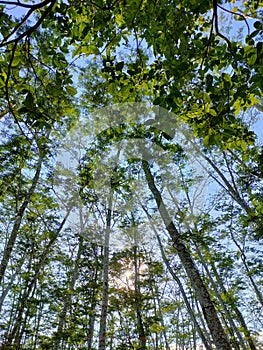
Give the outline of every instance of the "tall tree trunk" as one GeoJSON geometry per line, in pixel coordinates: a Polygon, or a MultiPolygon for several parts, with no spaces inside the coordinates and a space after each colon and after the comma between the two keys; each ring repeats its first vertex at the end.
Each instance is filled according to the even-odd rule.
{"type": "MultiPolygon", "coordinates": [[[[71,307],[72,302],[72,298],[76,282],[78,278],[79,274],[79,261],[81,257],[81,255],[83,251],[83,237],[79,235],[78,250],[77,255],[75,260],[73,264],[71,281],[70,279],[69,284],[69,293],[65,296],[65,300],[61,313],[59,317],[59,322],[55,338],[54,346],[54,350],[59,350],[60,348],[60,343],[63,337],[63,333],[66,320],[66,318],[68,311],[71,307]]],[[[79,201],[79,216],[80,232],[84,232],[84,225],[82,208],[81,201],[79,201]]]]}
{"type": "Polygon", "coordinates": [[[5,248],[3,254],[2,260],[0,266],[0,284],[2,283],[6,269],[7,267],[13,250],[18,234],[25,211],[35,190],[38,183],[41,171],[42,164],[46,153],[41,150],[39,150],[39,156],[34,177],[33,177],[31,186],[29,190],[25,199],[21,205],[16,216],[12,231],[9,238],[5,248]]]}
{"type": "Polygon", "coordinates": [[[209,340],[207,340],[207,338],[200,327],[198,323],[193,310],[191,306],[182,284],[179,278],[172,268],[165,254],[161,240],[159,235],[155,228],[154,224],[152,222],[151,217],[146,208],[143,205],[143,210],[144,210],[149,220],[158,242],[159,247],[161,252],[162,258],[169,272],[178,285],[179,289],[181,293],[190,317],[197,331],[199,336],[201,339],[207,350],[212,350],[212,347],[209,340]]]}
{"type": "Polygon", "coordinates": [[[110,193],[109,204],[107,210],[106,226],[104,244],[103,268],[103,277],[102,275],[103,280],[102,299],[100,319],[99,334],[99,341],[98,350],[106,350],[106,342],[107,320],[108,307],[109,291],[108,292],[109,284],[109,252],[110,232],[111,228],[112,206],[112,193],[110,193]]]}
{"type": "MultiPolygon", "coordinates": [[[[232,316],[229,311],[226,304],[223,300],[219,291],[218,290],[218,286],[215,282],[205,261],[199,248],[197,244],[195,244],[196,250],[196,251],[205,270],[211,284],[213,288],[215,294],[218,300],[221,305],[227,320],[228,320],[230,327],[228,327],[229,329],[230,334],[234,337],[234,332],[235,332],[239,340],[241,346],[243,350],[246,350],[247,348],[241,335],[234,321],[232,316]]],[[[239,350],[239,345],[235,343],[235,348],[239,350]]],[[[252,349],[255,350],[257,349],[252,349]]]]}
{"type": "MultiPolygon", "coordinates": [[[[235,312],[236,316],[237,319],[241,326],[245,336],[245,338],[247,341],[249,345],[251,350],[256,350],[256,347],[254,343],[253,339],[242,314],[238,307],[237,307],[235,303],[232,303],[231,306],[232,310],[235,312]]],[[[221,289],[224,294],[227,294],[227,291],[225,287],[217,270],[213,261],[211,261],[210,264],[211,267],[214,275],[216,279],[216,282],[221,289]]],[[[208,252],[209,251],[205,252],[208,253],[208,252]]]]}
{"type": "MultiPolygon", "coordinates": [[[[96,308],[97,304],[96,295],[97,291],[94,287],[92,292],[91,299],[91,309],[89,313],[88,325],[87,342],[87,350],[92,350],[94,332],[96,316],[96,308]]],[[[98,271],[96,267],[95,275],[93,280],[96,281],[97,281],[98,275],[98,271]]]]}
{"type": "MultiPolygon", "coordinates": [[[[165,325],[164,318],[162,312],[160,312],[161,324],[164,329],[163,328],[162,333],[164,340],[165,346],[165,350],[170,350],[167,334],[165,325]]],[[[157,296],[157,299],[158,309],[161,310],[161,305],[159,296],[157,296]]],[[[208,350],[210,350],[209,348],[208,350]]]]}
{"type": "Polygon", "coordinates": [[[241,255],[240,256],[241,259],[243,263],[244,267],[246,271],[247,276],[255,292],[257,298],[262,307],[263,307],[263,298],[262,294],[258,288],[252,276],[251,271],[246,261],[247,258],[244,252],[244,251],[234,235],[231,229],[230,230],[231,238],[237,247],[241,255]]]}
{"type": "Polygon", "coordinates": [[[158,209],[167,230],[170,235],[171,239],[189,279],[195,291],[200,304],[209,329],[211,333],[213,340],[217,350],[230,350],[232,349],[218,316],[214,304],[197,268],[194,263],[190,254],[185,244],[182,240],[179,233],[170,217],[170,216],[164,204],[160,193],[156,186],[147,161],[142,160],[142,165],[146,178],[148,186],[152,193],[156,202],[158,209]]]}
{"type": "Polygon", "coordinates": [[[26,254],[24,254],[19,265],[16,266],[16,269],[14,273],[10,278],[8,285],[4,288],[3,289],[2,293],[0,297],[0,314],[2,310],[2,309],[5,299],[12,287],[14,282],[18,275],[18,274],[21,270],[21,268],[24,262],[24,258],[26,257],[26,254]]]}
{"type": "Polygon", "coordinates": [[[33,296],[32,291],[36,284],[39,273],[41,269],[44,265],[50,251],[50,250],[62,229],[70,213],[71,209],[69,209],[56,232],[54,236],[50,241],[41,256],[33,277],[31,281],[28,281],[28,285],[23,294],[21,298],[21,305],[17,311],[15,323],[10,331],[8,331],[7,337],[7,341],[3,345],[2,349],[10,349],[20,327],[22,323],[23,319],[24,311],[26,307],[27,301],[29,298],[33,296]]]}
{"type": "Polygon", "coordinates": [[[135,303],[137,322],[137,326],[139,338],[139,350],[145,350],[147,349],[146,345],[146,341],[147,339],[142,317],[141,308],[141,295],[140,284],[139,269],[138,262],[137,249],[137,245],[135,245],[133,249],[134,261],[133,260],[134,265],[135,279],[134,278],[135,298],[135,303]]]}
{"type": "MultiPolygon", "coordinates": [[[[59,323],[57,329],[54,345],[54,350],[59,350],[60,348],[60,343],[63,337],[63,333],[65,325],[66,319],[66,318],[68,311],[71,307],[72,302],[72,298],[75,286],[78,276],[78,270],[79,272],[78,266],[79,262],[83,249],[83,238],[81,235],[79,238],[79,242],[77,255],[73,268],[72,276],[69,287],[69,293],[65,296],[65,300],[61,313],[59,317],[59,323]]],[[[82,229],[81,233],[84,230],[82,229]]]]}

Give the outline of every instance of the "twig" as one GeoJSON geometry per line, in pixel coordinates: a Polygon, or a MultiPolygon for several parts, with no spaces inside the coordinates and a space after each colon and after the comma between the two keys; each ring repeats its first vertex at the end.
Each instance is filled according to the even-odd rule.
{"type": "Polygon", "coordinates": [[[24,8],[37,9],[41,8],[45,6],[52,1],[50,0],[46,0],[37,4],[28,4],[22,3],[18,0],[17,2],[15,1],[0,1],[0,5],[12,5],[22,7],[24,8]]]}
{"type": "Polygon", "coordinates": [[[5,45],[10,37],[11,37],[17,32],[19,28],[21,28],[23,24],[24,24],[34,11],[33,9],[30,9],[25,16],[17,26],[15,26],[15,27],[2,41],[0,45],[0,47],[5,45]]]}
{"type": "Polygon", "coordinates": [[[218,19],[217,6],[218,8],[217,0],[213,0],[213,4],[214,18],[215,28],[216,34],[220,37],[225,41],[226,41],[229,49],[232,53],[232,46],[230,40],[219,31],[218,23],[218,19]]]}
{"type": "MultiPolygon", "coordinates": [[[[24,38],[24,37],[29,36],[41,25],[44,20],[48,15],[51,11],[56,2],[56,0],[52,0],[50,1],[45,1],[46,4],[50,3],[48,7],[44,12],[43,14],[35,24],[23,33],[20,35],[18,37],[6,42],[4,38],[3,42],[0,44],[0,48],[4,46],[10,45],[12,43],[17,43],[24,38]]],[[[1,1],[0,3],[1,5],[1,1]]]]}
{"type": "Polygon", "coordinates": [[[220,5],[217,5],[219,8],[226,12],[234,15],[238,15],[238,16],[242,17],[246,24],[248,31],[248,35],[250,35],[250,28],[245,16],[244,15],[237,12],[234,12],[225,8],[220,5]]]}
{"type": "Polygon", "coordinates": [[[13,107],[10,101],[9,92],[9,87],[8,87],[11,74],[11,70],[12,62],[13,62],[16,49],[18,43],[16,41],[12,49],[10,60],[8,64],[7,77],[6,76],[5,87],[5,94],[8,105],[8,111],[12,114],[17,125],[21,132],[31,145],[32,143],[32,142],[28,136],[25,133],[21,126],[13,109],[13,107]]]}
{"type": "Polygon", "coordinates": [[[200,70],[202,70],[203,65],[206,55],[207,57],[208,50],[210,46],[212,38],[213,30],[214,17],[214,13],[213,13],[211,25],[208,41],[208,44],[207,44],[205,52],[203,57],[202,60],[200,67],[199,71],[200,70]]]}

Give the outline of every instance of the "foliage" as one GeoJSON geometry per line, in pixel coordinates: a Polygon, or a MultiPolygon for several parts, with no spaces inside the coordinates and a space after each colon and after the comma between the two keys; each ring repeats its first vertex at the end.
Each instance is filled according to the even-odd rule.
{"type": "Polygon", "coordinates": [[[0,1],[0,200],[1,264],[0,327],[1,349],[103,349],[98,341],[102,306],[107,305],[105,349],[168,349],[172,344],[179,348],[195,348],[201,340],[209,350],[216,343],[198,295],[198,289],[191,282],[178,252],[178,240],[188,253],[214,306],[219,320],[232,348],[255,350],[254,334],[262,328],[262,251],[261,247],[263,219],[262,192],[263,162],[261,142],[251,128],[251,123],[261,109],[263,83],[262,2],[255,0],[239,1],[163,0],[56,0],[29,1],[0,1]],[[150,119],[147,123],[128,122],[123,114],[119,125],[113,125],[101,114],[91,113],[102,107],[133,102],[162,107],[173,114],[167,126],[175,136],[178,122],[189,126],[195,138],[194,146],[198,148],[198,160],[206,172],[209,194],[202,211],[196,211],[194,205],[200,179],[191,169],[191,159],[178,140],[160,129],[160,123],[150,119]],[[113,165],[109,162],[115,145],[139,139],[161,148],[166,153],[162,160],[169,172],[167,179],[162,179],[165,169],[152,161],[147,166],[153,180],[151,189],[139,155],[113,165]],[[112,207],[108,208],[109,196],[103,197],[92,181],[98,174],[106,172],[104,166],[114,168],[111,180],[112,207]],[[103,244],[104,232],[116,230],[119,241],[128,243],[125,247],[103,244]],[[154,204],[154,192],[160,196],[172,224],[167,226],[160,216],[160,206],[154,204]],[[167,235],[173,224],[177,237],[167,235]],[[102,277],[108,262],[108,279],[102,277]],[[230,31],[225,25],[231,20],[230,31]]]}

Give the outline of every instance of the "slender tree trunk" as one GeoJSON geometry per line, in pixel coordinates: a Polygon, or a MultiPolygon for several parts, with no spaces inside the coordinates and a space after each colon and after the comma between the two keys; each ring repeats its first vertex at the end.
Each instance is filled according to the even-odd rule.
{"type": "Polygon", "coordinates": [[[22,322],[23,318],[24,311],[26,307],[27,301],[30,297],[30,295],[36,284],[39,273],[42,267],[43,267],[46,260],[50,251],[50,250],[62,229],[68,217],[71,210],[70,208],[62,221],[54,236],[50,241],[42,254],[40,258],[40,260],[36,268],[34,276],[33,276],[31,281],[29,281],[28,285],[21,299],[22,300],[21,305],[17,311],[16,318],[15,322],[12,328],[13,329],[9,331],[7,336],[7,340],[3,345],[2,349],[10,349],[11,346],[19,328],[22,322]]]}
{"type": "MultiPolygon", "coordinates": [[[[33,336],[34,341],[34,345],[33,349],[36,350],[37,348],[38,339],[39,331],[41,324],[41,320],[43,315],[44,307],[44,302],[40,302],[40,304],[38,308],[38,312],[36,316],[36,324],[33,336]]],[[[39,299],[42,300],[41,294],[39,299]]]]}
{"type": "Polygon", "coordinates": [[[135,245],[133,249],[134,255],[134,263],[135,281],[134,279],[135,286],[134,284],[135,292],[135,304],[137,320],[137,326],[139,338],[139,350],[145,350],[147,349],[146,344],[147,339],[142,317],[141,308],[141,296],[140,285],[139,270],[137,252],[137,245],[135,245]]]}
{"type": "MultiPolygon", "coordinates": [[[[96,295],[97,291],[94,287],[92,292],[91,299],[91,309],[89,313],[88,325],[87,344],[87,350],[92,350],[93,339],[94,333],[95,324],[96,316],[96,305],[97,307],[96,295]]],[[[96,267],[95,275],[93,280],[96,281],[97,281],[98,275],[98,271],[96,267]]]]}
{"type": "MultiPolygon", "coordinates": [[[[164,340],[165,346],[165,350],[170,350],[167,334],[166,332],[164,319],[162,313],[160,313],[161,320],[161,324],[164,329],[163,329],[162,333],[164,340]]],[[[161,310],[161,306],[159,297],[157,295],[157,301],[159,310],[161,310]]],[[[209,350],[208,348],[207,350],[209,350]]]]}
{"type": "MultiPolygon", "coordinates": [[[[66,318],[68,311],[71,307],[72,301],[72,296],[74,291],[75,285],[79,275],[79,261],[81,257],[81,255],[83,251],[83,237],[79,235],[79,239],[78,250],[77,255],[73,265],[72,277],[69,283],[69,292],[65,297],[65,301],[63,306],[62,311],[59,317],[59,323],[57,329],[54,345],[54,350],[59,350],[60,348],[60,344],[63,337],[63,331],[65,326],[66,318]]],[[[83,216],[81,201],[80,203],[79,210],[80,229],[80,233],[84,231],[84,227],[83,216]]]]}
{"type": "MultiPolygon", "coordinates": [[[[59,323],[57,329],[54,346],[54,350],[59,350],[60,348],[60,343],[63,337],[63,331],[65,326],[66,318],[68,311],[71,307],[72,301],[72,297],[77,279],[78,277],[78,270],[79,272],[78,266],[79,262],[83,249],[83,238],[81,235],[79,238],[79,242],[77,255],[76,259],[74,263],[72,277],[70,283],[69,289],[69,293],[66,295],[64,304],[62,310],[62,311],[59,317],[59,323]]],[[[82,227],[81,231],[82,233],[83,229],[82,227]]]]}
{"type": "Polygon", "coordinates": [[[230,230],[231,238],[237,247],[241,255],[240,256],[244,266],[249,280],[255,292],[257,298],[262,307],[263,307],[263,297],[254,280],[251,274],[251,272],[246,260],[247,259],[243,249],[242,248],[234,235],[231,229],[230,230]]]}
{"type": "Polygon", "coordinates": [[[99,341],[98,350],[106,350],[106,342],[107,320],[108,307],[109,291],[108,292],[109,285],[109,252],[110,232],[111,228],[112,206],[112,192],[109,199],[109,205],[107,211],[106,225],[104,245],[103,268],[103,280],[102,299],[101,312],[100,316],[99,337],[99,341]]]}
{"type": "Polygon", "coordinates": [[[23,322],[23,316],[24,310],[26,315],[26,313],[28,305],[27,304],[27,300],[28,292],[30,281],[28,280],[26,285],[23,291],[21,291],[21,295],[16,306],[16,312],[14,322],[11,327],[8,331],[6,336],[6,340],[2,346],[2,350],[5,350],[12,349],[12,347],[17,348],[17,346],[16,341],[23,322]]]}
{"type": "MultiPolygon", "coordinates": [[[[93,287],[95,288],[92,288],[91,296],[91,300],[90,309],[86,312],[88,312],[88,319],[87,340],[87,350],[90,350],[94,349],[93,346],[93,339],[95,326],[96,316],[96,308],[98,303],[97,298],[98,291],[97,287],[93,287]]],[[[98,260],[96,258],[96,266],[92,280],[96,283],[98,282],[99,275],[100,273],[99,269],[100,269],[98,260]]],[[[95,243],[93,246],[93,251],[95,256],[97,257],[95,250],[97,247],[95,243]]]]}
{"type": "MultiPolygon", "coordinates": [[[[199,151],[194,143],[192,143],[193,146],[197,151],[199,155],[204,158],[213,169],[218,176],[220,180],[211,172],[206,168],[205,168],[209,175],[219,184],[221,188],[224,188],[228,193],[240,206],[248,215],[253,215],[254,213],[252,209],[242,197],[240,193],[237,189],[235,185],[235,183],[231,184],[223,173],[211,159],[203,153],[199,151]]],[[[200,165],[204,167],[204,165],[200,163],[200,165]]],[[[231,177],[231,172],[230,175],[231,177]]]]}
{"type": "Polygon", "coordinates": [[[35,174],[32,180],[32,183],[30,188],[25,199],[21,205],[19,209],[14,223],[13,228],[5,248],[4,251],[2,260],[0,266],[0,284],[2,283],[6,269],[8,265],[14,246],[16,241],[23,217],[26,209],[35,190],[38,183],[41,171],[42,164],[46,153],[40,150],[39,152],[39,156],[35,174]]]}
{"type": "MultiPolygon", "coordinates": [[[[219,291],[218,290],[218,285],[215,283],[213,278],[210,272],[206,262],[205,262],[201,252],[197,244],[195,244],[196,250],[202,264],[205,270],[211,284],[213,288],[215,294],[218,300],[221,305],[225,315],[229,323],[230,327],[228,327],[229,329],[230,334],[234,337],[234,332],[235,332],[239,340],[241,346],[243,350],[246,350],[247,348],[241,335],[224,301],[223,301],[219,291]]],[[[239,349],[239,345],[237,343],[236,345],[236,349],[239,349]]]]}
{"type": "Polygon", "coordinates": [[[167,268],[171,275],[178,285],[180,291],[184,300],[187,309],[191,319],[201,339],[207,350],[212,350],[212,347],[210,343],[200,327],[198,322],[197,321],[194,313],[190,304],[187,296],[184,290],[184,288],[179,278],[174,271],[171,266],[165,254],[161,240],[154,226],[151,221],[151,218],[146,208],[143,208],[147,215],[150,221],[151,225],[153,229],[158,242],[159,247],[161,252],[162,258],[167,268]]]}
{"type": "MultiPolygon", "coordinates": [[[[235,312],[236,316],[237,319],[241,326],[245,336],[245,338],[247,341],[249,345],[251,350],[257,350],[252,337],[242,314],[238,307],[237,307],[235,303],[232,303],[231,306],[232,310],[235,312]]],[[[227,291],[215,266],[213,261],[211,261],[210,264],[214,275],[216,279],[216,281],[218,285],[221,289],[224,294],[228,293],[227,292],[227,291]]]]}
{"type": "MultiPolygon", "coordinates": [[[[25,337],[26,326],[28,323],[29,316],[31,311],[31,307],[30,304],[27,303],[27,299],[23,304],[22,306],[25,314],[23,318],[21,317],[20,316],[21,321],[18,325],[14,341],[14,344],[17,349],[20,349],[22,344],[22,339],[24,335],[25,337]],[[25,308],[26,305],[26,310],[25,308]]],[[[36,288],[37,287],[36,282],[33,288],[32,295],[32,296],[35,294],[36,288]]]]}
{"type": "Polygon", "coordinates": [[[13,275],[12,275],[8,284],[3,290],[0,299],[0,313],[1,313],[4,301],[7,295],[11,289],[13,285],[13,283],[18,275],[19,271],[20,271],[22,266],[24,262],[24,259],[26,255],[25,253],[24,255],[21,259],[21,260],[20,264],[16,267],[16,270],[13,275]]]}
{"type": "Polygon", "coordinates": [[[153,175],[152,175],[147,161],[142,160],[142,164],[148,185],[154,197],[161,216],[165,226],[170,235],[171,239],[189,279],[195,291],[200,304],[209,329],[211,333],[213,340],[217,350],[231,350],[231,346],[228,340],[224,330],[217,314],[214,304],[197,268],[194,263],[190,254],[188,251],[186,246],[182,240],[179,233],[170,217],[170,216],[163,202],[160,192],[155,185],[153,175]]]}
{"type": "MultiPolygon", "coordinates": [[[[160,319],[159,315],[159,311],[158,294],[158,288],[153,288],[152,284],[151,283],[150,287],[152,295],[152,297],[154,308],[154,316],[156,319],[156,321],[159,317],[160,319]]],[[[153,337],[154,349],[159,349],[159,334],[156,330],[155,335],[155,337],[153,337]]],[[[163,323],[162,321],[162,325],[163,327],[163,323]]]]}
{"type": "Polygon", "coordinates": [[[164,251],[162,243],[159,235],[152,221],[150,214],[149,214],[147,209],[143,206],[142,206],[148,218],[150,223],[158,242],[159,247],[161,252],[162,258],[169,272],[178,285],[179,289],[181,293],[190,317],[194,325],[195,326],[199,336],[201,339],[207,350],[212,350],[212,347],[208,334],[205,335],[200,326],[197,320],[194,312],[191,306],[182,284],[179,278],[176,273],[171,266],[168,260],[164,251]]]}

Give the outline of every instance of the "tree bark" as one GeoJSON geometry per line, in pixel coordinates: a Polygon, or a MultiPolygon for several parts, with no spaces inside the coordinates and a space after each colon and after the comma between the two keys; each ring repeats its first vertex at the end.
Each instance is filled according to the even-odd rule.
{"type": "MultiPolygon", "coordinates": [[[[212,286],[215,294],[218,300],[221,305],[227,320],[228,320],[230,326],[228,326],[229,331],[233,338],[234,336],[234,332],[235,332],[239,340],[242,350],[246,350],[247,348],[241,335],[234,321],[232,316],[229,311],[226,304],[223,300],[221,296],[220,291],[212,276],[199,248],[197,244],[195,244],[196,250],[202,264],[212,286]]],[[[235,348],[239,350],[239,344],[235,344],[235,348]]],[[[252,350],[256,350],[255,348],[252,350]]]]}
{"type": "Polygon", "coordinates": [[[9,238],[6,246],[3,253],[3,257],[0,266],[0,284],[2,283],[6,269],[8,265],[14,246],[16,241],[23,217],[23,216],[32,196],[35,190],[38,183],[41,171],[42,164],[45,156],[44,152],[40,150],[39,153],[39,157],[37,165],[35,174],[32,180],[32,183],[30,188],[25,199],[19,209],[15,220],[11,234],[9,238]]]}
{"type": "MultiPolygon", "coordinates": [[[[72,302],[72,296],[74,291],[75,285],[79,275],[79,261],[81,257],[81,255],[83,251],[83,237],[79,236],[78,246],[78,250],[76,258],[73,265],[72,272],[72,276],[70,281],[69,282],[69,292],[65,297],[65,299],[63,307],[60,315],[59,316],[59,321],[55,338],[54,345],[54,350],[59,350],[61,341],[63,338],[63,333],[66,321],[66,317],[69,309],[71,308],[72,302]]],[[[83,232],[84,230],[83,216],[81,202],[80,205],[79,210],[80,232],[83,232]]]]}
{"type": "Polygon", "coordinates": [[[57,230],[55,235],[50,241],[41,256],[33,277],[31,281],[28,281],[28,285],[23,294],[21,298],[21,307],[17,311],[16,319],[13,326],[12,330],[8,331],[7,337],[7,341],[3,345],[2,350],[9,349],[11,348],[13,341],[16,336],[19,329],[22,323],[24,314],[24,310],[26,309],[27,301],[29,298],[33,296],[32,290],[33,290],[36,284],[39,273],[45,262],[48,256],[50,250],[62,229],[70,213],[71,209],[69,209],[57,230]]]}
{"type": "Polygon", "coordinates": [[[140,286],[139,269],[137,257],[137,246],[135,245],[133,249],[134,255],[134,267],[135,277],[134,281],[135,293],[135,303],[137,322],[137,326],[139,338],[139,350],[145,350],[147,349],[146,345],[146,341],[147,339],[142,317],[141,308],[141,293],[140,286]]]}
{"type": "Polygon", "coordinates": [[[104,245],[103,268],[103,280],[102,301],[100,318],[99,335],[99,341],[98,350],[106,350],[106,342],[107,320],[108,305],[109,293],[108,289],[109,287],[109,251],[110,231],[111,227],[112,207],[112,192],[109,199],[109,205],[107,211],[106,225],[104,245]]]}
{"type": "Polygon", "coordinates": [[[164,204],[160,193],[155,184],[153,176],[151,172],[147,161],[142,160],[142,165],[149,188],[152,193],[165,226],[173,242],[173,244],[176,250],[189,279],[195,291],[202,309],[203,314],[211,334],[217,350],[230,350],[232,349],[218,316],[214,304],[197,268],[194,263],[190,254],[187,249],[187,248],[173,222],[164,204]]]}
{"type": "MultiPolygon", "coordinates": [[[[238,307],[237,307],[235,303],[232,303],[231,306],[232,309],[235,313],[236,314],[236,318],[240,324],[241,328],[242,327],[245,338],[247,341],[249,345],[251,350],[256,350],[256,345],[255,347],[254,341],[249,330],[242,314],[238,307]]],[[[210,264],[217,283],[221,289],[223,293],[227,294],[227,291],[215,266],[213,261],[212,260],[210,264]]]]}
{"type": "Polygon", "coordinates": [[[162,243],[160,237],[153,224],[150,215],[147,210],[147,209],[143,207],[143,209],[145,212],[149,220],[158,242],[159,247],[161,252],[162,258],[168,270],[175,281],[178,285],[179,289],[181,293],[186,306],[188,312],[193,323],[196,328],[198,334],[202,341],[205,346],[206,350],[212,350],[212,347],[210,343],[207,339],[205,335],[199,325],[197,321],[194,313],[188,299],[183,286],[179,278],[174,271],[171,266],[165,254],[162,243]]]}

